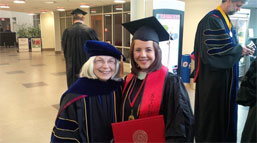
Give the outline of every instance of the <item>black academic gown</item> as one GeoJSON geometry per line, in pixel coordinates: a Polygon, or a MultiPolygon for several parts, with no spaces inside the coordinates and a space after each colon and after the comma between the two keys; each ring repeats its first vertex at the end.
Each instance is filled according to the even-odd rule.
{"type": "MultiPolygon", "coordinates": [[[[171,73],[167,73],[165,80],[164,87],[162,93],[162,98],[159,115],[163,115],[165,124],[165,134],[166,142],[193,142],[193,122],[194,120],[189,97],[186,89],[180,77],[177,76],[171,73]]],[[[139,110],[142,99],[142,97],[144,90],[144,85],[138,96],[133,107],[133,114],[136,120],[139,116],[140,110],[139,110]]],[[[124,112],[124,121],[128,120],[129,115],[131,115],[131,108],[128,99],[124,99],[125,95],[123,95],[121,104],[125,100],[124,110],[120,113],[124,112]]],[[[131,99],[133,100],[143,80],[137,79],[134,90],[131,95],[131,99]]],[[[126,93],[131,82],[129,82],[126,89],[124,93],[126,93]]]]}
{"type": "Polygon", "coordinates": [[[231,33],[225,23],[225,21],[221,14],[218,10],[213,10],[204,17],[200,22],[197,29],[194,48],[195,58],[195,69],[196,73],[195,78],[196,82],[195,99],[195,138],[196,142],[236,142],[237,118],[237,113],[236,94],[238,83],[238,62],[241,56],[242,48],[237,42],[235,29],[232,28],[231,33]]]}
{"type": "Polygon", "coordinates": [[[86,61],[88,59],[88,55],[85,52],[83,48],[84,44],[87,40],[98,40],[98,38],[96,32],[92,29],[81,23],[77,22],[78,23],[75,23],[70,27],[65,30],[62,37],[62,48],[64,52],[64,55],[66,63],[67,84],[69,88],[78,78],[78,75],[82,66],[86,61]]]}
{"type": "Polygon", "coordinates": [[[248,71],[244,77],[241,83],[240,89],[238,93],[237,99],[237,103],[242,105],[245,106],[249,106],[250,108],[248,114],[248,115],[243,131],[241,138],[241,142],[245,143],[248,142],[257,142],[257,117],[257,106],[257,96],[256,92],[257,88],[257,83],[256,85],[257,79],[256,80],[257,74],[257,59],[255,59],[255,60],[251,65],[248,71]]]}
{"type": "Polygon", "coordinates": [[[119,98],[121,91],[121,86],[122,82],[118,82],[110,80],[106,82],[85,78],[80,78],[73,84],[69,90],[64,93],[61,99],[60,107],[53,130],[51,138],[51,142],[54,143],[68,142],[71,143],[102,142],[109,142],[113,137],[112,132],[111,123],[117,122],[117,109],[119,105],[115,103],[119,98]]]}

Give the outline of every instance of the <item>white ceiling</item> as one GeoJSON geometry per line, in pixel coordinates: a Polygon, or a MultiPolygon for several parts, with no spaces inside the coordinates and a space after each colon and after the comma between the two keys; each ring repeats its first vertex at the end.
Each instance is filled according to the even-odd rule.
{"type": "MultiPolygon", "coordinates": [[[[114,4],[114,0],[24,0],[27,2],[24,4],[17,4],[13,3],[13,0],[0,0],[0,4],[8,4],[10,8],[8,9],[0,9],[0,10],[4,10],[20,12],[33,13],[39,13],[40,11],[41,10],[56,11],[56,8],[59,7],[63,7],[67,10],[76,9],[74,8],[79,8],[81,2],[82,3],[88,3],[91,7],[96,6],[100,6],[105,5],[114,4]],[[54,1],[56,3],[52,4],[48,4],[44,2],[54,1]]],[[[248,0],[248,3],[243,7],[247,8],[257,8],[257,0],[248,0]]],[[[128,2],[131,0],[126,0],[124,1],[128,2]]],[[[186,0],[179,0],[182,1],[188,1],[186,0]]],[[[220,1],[222,0],[218,0],[220,1]]]]}
{"type": "MultiPolygon", "coordinates": [[[[39,13],[40,11],[41,10],[56,11],[56,8],[59,7],[64,7],[66,11],[67,10],[71,10],[79,7],[81,3],[86,3],[90,5],[91,7],[95,6],[99,6],[106,5],[114,4],[114,0],[25,0],[26,3],[22,4],[19,4],[13,3],[13,0],[0,0],[0,4],[8,4],[10,8],[6,9],[0,8],[0,10],[13,11],[19,12],[34,13],[39,13]],[[53,4],[49,4],[44,2],[54,2],[53,4]]],[[[128,2],[131,0],[126,0],[124,1],[128,2]]]]}

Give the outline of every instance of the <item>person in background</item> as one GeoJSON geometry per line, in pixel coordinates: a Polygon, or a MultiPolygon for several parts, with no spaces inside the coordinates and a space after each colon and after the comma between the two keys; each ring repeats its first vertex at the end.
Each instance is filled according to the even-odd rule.
{"type": "Polygon", "coordinates": [[[257,79],[256,80],[257,74],[257,58],[255,58],[248,71],[244,77],[241,83],[240,90],[239,88],[237,99],[236,99],[238,104],[245,106],[249,106],[250,108],[248,114],[248,115],[243,131],[241,138],[241,142],[243,143],[250,142],[257,142],[257,131],[256,133],[257,127],[257,117],[256,119],[257,113],[256,107],[257,105],[257,96],[256,92],[257,88],[257,83],[256,85],[257,79]]]}
{"type": "Polygon", "coordinates": [[[195,142],[236,142],[237,126],[237,108],[236,99],[239,73],[238,62],[242,55],[249,54],[255,52],[248,47],[243,47],[238,44],[236,33],[230,20],[229,16],[240,10],[240,8],[247,0],[222,0],[222,4],[217,7],[217,9],[211,11],[199,22],[195,38],[194,52],[195,56],[195,72],[194,81],[196,82],[195,99],[195,142]]]}
{"type": "Polygon", "coordinates": [[[121,92],[122,78],[120,78],[120,60],[123,61],[123,57],[119,50],[118,50],[110,44],[104,42],[92,40],[88,40],[85,45],[85,50],[90,58],[81,68],[80,77],[61,97],[60,107],[52,133],[51,143],[70,142],[109,142],[113,139],[111,123],[117,122],[117,109],[119,104],[115,102],[120,100],[121,92]]]}
{"type": "Polygon", "coordinates": [[[0,32],[3,32],[4,31],[2,25],[0,25],[0,32]]]}
{"type": "Polygon", "coordinates": [[[5,32],[11,32],[9,24],[8,26],[7,24],[5,32]]]}
{"type": "Polygon", "coordinates": [[[133,37],[130,49],[131,61],[131,73],[126,76],[126,80],[122,91],[121,112],[121,121],[125,121],[150,117],[160,115],[164,115],[165,129],[165,137],[167,142],[193,142],[193,114],[191,109],[190,100],[186,89],[180,77],[169,72],[167,68],[161,64],[162,54],[159,46],[159,42],[169,40],[169,34],[158,21],[155,17],[150,17],[133,21],[127,23],[122,24],[133,36],[133,37]]]}
{"type": "Polygon", "coordinates": [[[87,53],[83,52],[83,47],[84,43],[88,40],[98,40],[98,38],[96,32],[92,29],[84,25],[84,17],[87,13],[79,9],[75,9],[71,14],[73,15],[74,24],[70,27],[65,30],[62,36],[62,48],[64,52],[64,55],[66,64],[66,68],[67,84],[69,88],[78,78],[78,75],[81,68],[83,64],[87,61],[88,57],[87,53]]]}

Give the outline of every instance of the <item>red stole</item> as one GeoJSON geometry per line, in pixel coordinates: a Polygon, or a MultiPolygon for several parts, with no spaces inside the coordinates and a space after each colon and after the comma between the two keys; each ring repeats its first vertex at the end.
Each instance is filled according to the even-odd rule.
{"type": "MultiPolygon", "coordinates": [[[[144,91],[141,103],[139,115],[139,118],[143,118],[148,117],[155,116],[159,115],[160,106],[162,99],[162,95],[164,86],[165,78],[167,74],[168,70],[165,66],[162,66],[160,70],[155,71],[148,74],[145,85],[144,90],[144,91]]],[[[128,83],[129,83],[134,75],[130,73],[127,77],[125,83],[123,90],[123,95],[128,83]]]]}

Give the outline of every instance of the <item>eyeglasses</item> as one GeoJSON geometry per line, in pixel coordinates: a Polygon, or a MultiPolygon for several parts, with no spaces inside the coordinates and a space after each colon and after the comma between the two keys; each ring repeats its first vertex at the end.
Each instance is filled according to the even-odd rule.
{"type": "Polygon", "coordinates": [[[115,59],[103,60],[105,59],[95,59],[94,64],[98,66],[102,66],[106,64],[109,66],[114,66],[116,63],[115,59]]]}

